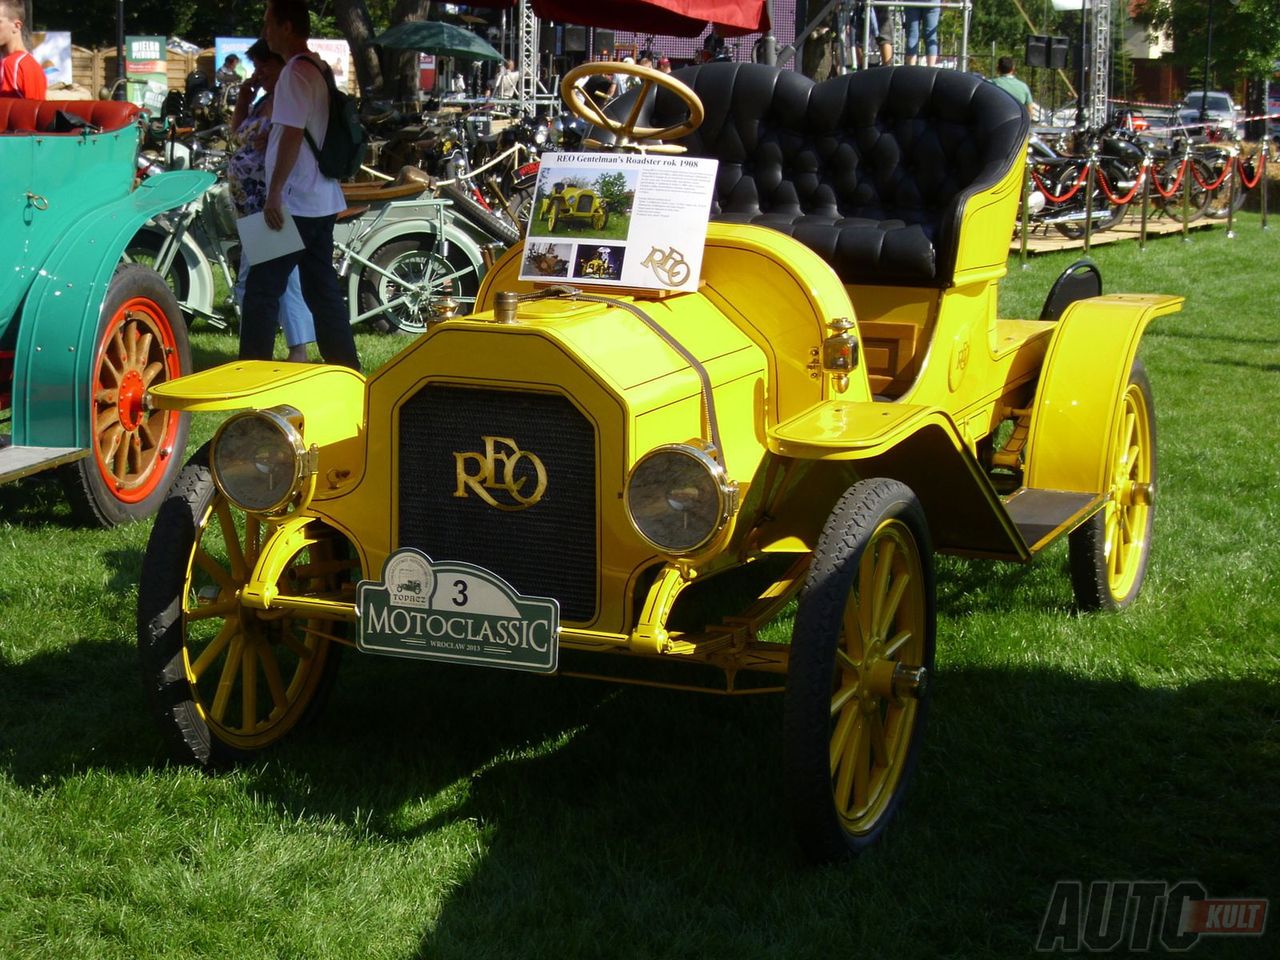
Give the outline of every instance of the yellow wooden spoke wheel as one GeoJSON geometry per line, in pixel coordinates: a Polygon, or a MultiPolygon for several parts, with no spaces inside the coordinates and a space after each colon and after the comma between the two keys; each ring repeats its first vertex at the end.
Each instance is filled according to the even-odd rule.
{"type": "Polygon", "coordinates": [[[829,861],[846,858],[875,841],[895,812],[915,763],[934,654],[935,611],[933,570],[926,521],[913,492],[899,482],[880,479],[858,482],[838,502],[824,528],[802,596],[793,635],[785,708],[785,740],[789,805],[798,840],[811,859],[829,861]]]}
{"type": "Polygon", "coordinates": [[[1154,517],[1157,472],[1154,406],[1150,384],[1142,364],[1135,361],[1115,419],[1110,447],[1110,498],[1104,508],[1069,536],[1069,561],[1073,588],[1079,606],[1088,610],[1116,610],[1130,605],[1141,590],[1149,560],[1154,517]]]}
{"type": "MultiPolygon", "coordinates": [[[[332,683],[345,623],[242,607],[239,594],[251,575],[266,533],[261,523],[234,510],[217,489],[200,452],[184,470],[156,520],[141,579],[139,601],[140,647],[145,678],[162,725],[181,758],[207,764],[243,759],[275,743],[315,713],[332,683]]],[[[305,538],[275,583],[280,595],[335,600],[354,596],[343,540],[321,525],[318,534],[305,538]]]]}

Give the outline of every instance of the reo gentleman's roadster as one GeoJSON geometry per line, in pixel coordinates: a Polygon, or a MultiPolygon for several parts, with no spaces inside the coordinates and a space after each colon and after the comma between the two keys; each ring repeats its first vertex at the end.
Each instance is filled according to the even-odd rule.
{"type": "Polygon", "coordinates": [[[160,504],[181,467],[187,432],[186,415],[146,407],[144,391],[192,371],[186,331],[176,300],[159,275],[141,264],[119,265],[130,239],[150,217],[198,197],[213,181],[213,174],[191,171],[160,174],[134,188],[135,163],[141,134],[137,107],[119,102],[0,99],[0,162],[6,199],[0,206],[0,252],[7,274],[0,286],[0,420],[0,483],[58,467],[77,515],[107,525],[151,515],[160,504]]]}
{"type": "Polygon", "coordinates": [[[1152,392],[1136,352],[1145,325],[1181,304],[1169,295],[1099,295],[1096,270],[1069,270],[1037,319],[999,318],[996,310],[1029,136],[1025,112],[1001,91],[963,73],[912,66],[864,71],[816,85],[798,74],[758,65],[709,64],[671,76],[617,64],[588,64],[565,77],[566,100],[625,149],[648,139],[720,161],[699,286],[694,293],[597,292],[519,282],[521,250],[511,249],[484,278],[473,314],[441,321],[367,380],[346,369],[242,361],[150,389],[157,410],[234,412],[185,469],[156,522],[142,572],[138,623],[142,660],[158,718],[181,756],[205,764],[245,758],[281,739],[314,712],[334,675],[339,647],[431,660],[633,680],[649,665],[664,685],[697,689],[703,669],[672,680],[672,665],[713,667],[721,693],[782,692],[789,813],[802,849],[815,860],[842,859],[875,841],[899,806],[919,750],[935,649],[935,551],[1022,562],[1067,535],[1073,586],[1082,608],[1117,609],[1135,600],[1147,566],[1157,486],[1152,392]],[[613,116],[593,106],[578,85],[594,72],[622,70],[641,79],[613,116]],[[798,595],[791,643],[763,642],[759,628],[798,595]],[[722,599],[760,573],[748,603],[712,617],[697,600],[722,599]]]}

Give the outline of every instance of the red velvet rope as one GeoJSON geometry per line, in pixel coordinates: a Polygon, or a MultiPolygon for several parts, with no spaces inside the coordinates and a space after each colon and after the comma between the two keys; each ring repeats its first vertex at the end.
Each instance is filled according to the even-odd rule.
{"type": "Polygon", "coordinates": [[[1079,178],[1067,193],[1060,195],[1053,194],[1033,169],[1032,178],[1040,192],[1044,195],[1047,201],[1054,203],[1064,203],[1074,197],[1084,184],[1087,176],[1087,165],[1081,167],[1079,178]]]}
{"type": "Polygon", "coordinates": [[[1200,176],[1193,163],[1191,170],[1194,178],[1200,187],[1208,191],[1212,191],[1220,188],[1231,172],[1234,162],[1228,162],[1224,167],[1223,172],[1215,182],[1211,184],[1205,182],[1200,176]]]}
{"type": "Polygon", "coordinates": [[[1258,170],[1252,181],[1249,181],[1246,176],[1244,163],[1242,158],[1237,157],[1236,161],[1239,166],[1241,184],[1246,190],[1251,189],[1257,186],[1261,179],[1266,165],[1266,153],[1260,154],[1258,170]]]}
{"type": "Polygon", "coordinates": [[[1167,191],[1160,186],[1160,182],[1158,177],[1153,178],[1153,185],[1159,195],[1165,199],[1169,199],[1177,192],[1181,185],[1188,165],[1187,160],[1184,158],[1179,168],[1177,177],[1167,191]]]}
{"type": "Polygon", "coordinates": [[[1134,185],[1124,197],[1118,197],[1112,192],[1108,184],[1103,170],[1099,168],[1097,172],[1098,182],[1103,193],[1110,202],[1115,205],[1126,205],[1134,198],[1141,187],[1146,176],[1146,168],[1145,163],[1141,169],[1140,175],[1134,185]]]}

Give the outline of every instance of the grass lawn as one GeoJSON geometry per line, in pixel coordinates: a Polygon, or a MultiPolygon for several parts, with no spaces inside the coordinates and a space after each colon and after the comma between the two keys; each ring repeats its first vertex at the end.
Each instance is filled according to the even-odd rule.
{"type": "MultiPolygon", "coordinates": [[[[0,958],[25,958],[460,958],[1004,958],[1030,956],[1055,880],[1198,880],[1215,897],[1280,897],[1280,553],[1271,539],[1280,523],[1280,227],[1260,232],[1256,215],[1244,215],[1234,241],[1222,229],[1095,250],[1107,291],[1185,293],[1185,311],[1152,325],[1141,348],[1156,396],[1161,489],[1151,570],[1140,602],[1119,617],[1073,614],[1064,542],[1026,568],[942,558],[938,658],[930,720],[916,780],[884,843],[854,864],[815,870],[802,865],[784,826],[780,764],[781,698],[739,700],[349,656],[321,721],[257,763],[212,776],[169,764],[143,699],[134,650],[135,585],[149,526],[103,531],[74,528],[55,484],[38,479],[0,488],[0,958]]],[[[1012,266],[1002,293],[1002,316],[1035,316],[1049,283],[1075,256],[1063,253],[1012,266]]],[[[1277,957],[1280,917],[1270,916],[1266,938],[1202,940],[1192,957],[1277,957]]],[[[202,332],[192,338],[200,367],[233,358],[232,336],[202,332]]],[[[358,346],[371,369],[405,341],[361,334],[358,346]]],[[[218,418],[198,418],[192,443],[209,436],[218,418]]]]}

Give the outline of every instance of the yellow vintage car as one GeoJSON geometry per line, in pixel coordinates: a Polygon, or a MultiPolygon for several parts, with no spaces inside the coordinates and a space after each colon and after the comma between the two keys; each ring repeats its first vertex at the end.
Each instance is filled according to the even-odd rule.
{"type": "Polygon", "coordinates": [[[473,314],[444,318],[368,379],[345,368],[240,361],[153,388],[147,397],[155,409],[229,412],[213,439],[192,458],[156,521],[142,570],[138,626],[142,663],[159,721],[180,757],[205,765],[250,758],[294,730],[320,706],[343,646],[383,655],[741,694],[781,693],[789,815],[802,850],[816,861],[844,859],[874,842],[899,807],[919,750],[935,649],[935,552],[1023,562],[1066,535],[1073,589],[1083,609],[1120,609],[1135,600],[1147,570],[1157,486],[1153,394],[1136,352],[1146,325],[1181,306],[1177,296],[1101,294],[1097,272],[1086,263],[1063,274],[1038,318],[999,317],[996,302],[1019,196],[1028,129],[1025,113],[1005,94],[961,72],[912,67],[863,71],[817,85],[798,74],[760,65],[712,63],[669,76],[619,64],[587,65],[566,77],[566,99],[624,149],[649,139],[721,161],[699,285],[693,293],[597,291],[519,281],[520,249],[510,249],[485,276],[473,314]],[[600,67],[641,79],[620,117],[583,104],[580,82],[600,67]],[[762,627],[798,599],[790,643],[761,639],[762,627]]]}
{"type": "Polygon", "coordinates": [[[546,220],[548,231],[553,232],[569,226],[589,227],[598,231],[607,227],[609,218],[608,204],[592,189],[555,184],[553,192],[543,199],[540,209],[540,219],[546,220]]]}

